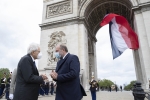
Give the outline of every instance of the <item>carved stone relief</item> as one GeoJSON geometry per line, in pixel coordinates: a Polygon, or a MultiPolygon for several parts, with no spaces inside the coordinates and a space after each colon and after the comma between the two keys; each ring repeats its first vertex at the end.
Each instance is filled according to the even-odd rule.
{"type": "Polygon", "coordinates": [[[55,56],[54,54],[55,52],[55,48],[57,44],[66,44],[67,42],[66,38],[64,37],[66,36],[64,32],[60,31],[59,32],[55,32],[50,35],[49,38],[50,36],[50,41],[48,43],[48,50],[47,51],[48,55],[47,66],[53,66],[51,67],[55,66],[58,60],[55,56]]]}
{"type": "Polygon", "coordinates": [[[43,0],[44,3],[51,1],[54,1],[52,0],[43,0]]]}
{"type": "Polygon", "coordinates": [[[79,11],[80,13],[81,9],[87,0],[78,0],[78,6],[79,11]]]}
{"type": "Polygon", "coordinates": [[[134,8],[133,11],[134,9],[134,14],[139,14],[146,11],[150,11],[150,6],[143,6],[139,8],[134,8]]]}
{"type": "Polygon", "coordinates": [[[47,13],[46,18],[49,18],[61,15],[68,14],[69,14],[73,12],[72,9],[73,11],[72,6],[72,0],[68,1],[63,2],[50,5],[47,6],[47,13]]]}
{"type": "Polygon", "coordinates": [[[81,5],[83,5],[81,4],[87,0],[78,0],[79,7],[81,5]]]}

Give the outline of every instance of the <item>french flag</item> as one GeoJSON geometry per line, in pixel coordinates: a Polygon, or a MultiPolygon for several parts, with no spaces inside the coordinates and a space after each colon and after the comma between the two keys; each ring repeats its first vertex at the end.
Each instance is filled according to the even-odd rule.
{"type": "Polygon", "coordinates": [[[129,48],[130,49],[131,49],[135,50],[139,48],[139,44],[137,34],[133,31],[125,17],[116,14],[110,13],[112,14],[107,14],[102,21],[101,20],[100,26],[105,26],[103,25],[109,24],[109,30],[111,45],[112,49],[113,59],[114,59],[121,55],[125,50],[129,48]]]}

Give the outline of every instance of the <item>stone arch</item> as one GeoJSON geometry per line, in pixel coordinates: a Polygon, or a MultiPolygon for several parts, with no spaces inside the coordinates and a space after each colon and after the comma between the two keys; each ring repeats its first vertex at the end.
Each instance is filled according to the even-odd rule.
{"type": "MultiPolygon", "coordinates": [[[[109,13],[115,13],[123,16],[127,19],[131,26],[132,27],[134,28],[134,16],[133,9],[132,11],[133,6],[137,5],[137,1],[135,0],[88,0],[84,0],[80,6],[79,13],[80,18],[82,18],[83,17],[85,21],[86,27],[88,31],[88,38],[92,38],[90,39],[94,44],[97,41],[95,37],[96,37],[96,34],[100,27],[100,25],[99,25],[101,21],[106,14],[107,11],[109,11],[109,13]]],[[[89,73],[89,79],[92,71],[96,72],[95,71],[96,69],[95,64],[96,66],[96,61],[92,61],[91,59],[96,59],[95,51],[92,53],[89,52],[89,73]],[[95,66],[91,66],[91,64],[93,65],[95,66]]],[[[141,68],[140,71],[138,73],[142,75],[141,68]]],[[[138,78],[142,81],[144,80],[142,78],[138,78]]],[[[93,51],[95,48],[95,46],[92,45],[93,47],[93,51]]],[[[139,58],[139,56],[135,57],[138,58],[139,58]]],[[[95,76],[97,77],[96,73],[95,76]]],[[[87,45],[90,46],[92,46],[91,45],[87,45]]],[[[87,47],[90,48],[92,47],[87,47]]],[[[134,51],[133,54],[135,53],[134,51]]]]}
{"type": "Polygon", "coordinates": [[[100,27],[99,23],[100,23],[103,18],[106,14],[107,9],[110,13],[115,13],[123,16],[127,18],[132,27],[133,25],[133,18],[132,3],[128,0],[86,0],[88,1],[84,0],[81,3],[80,7],[79,16],[84,18],[86,27],[88,31],[88,44],[89,52],[88,50],[89,62],[89,78],[91,78],[91,73],[95,71],[94,76],[97,77],[97,73],[96,72],[97,68],[96,63],[96,55],[95,51],[96,47],[94,44],[97,40],[96,39],[96,34],[100,27]],[[92,49],[92,53],[91,51],[92,49]]]}
{"type": "MultiPolygon", "coordinates": [[[[94,2],[93,0],[82,0],[82,2],[80,2],[81,4],[79,9],[79,15],[80,17],[84,17],[84,14],[86,12],[86,9],[91,3],[94,2]]],[[[120,0],[121,3],[123,1],[123,2],[127,2],[130,3],[132,6],[137,6],[138,5],[138,1],[137,0],[120,0]]],[[[97,0],[97,1],[105,1],[105,2],[108,2],[107,0],[97,0]]],[[[114,2],[115,0],[113,0],[114,2]]],[[[95,1],[96,1],[96,0],[95,1]]],[[[112,0],[111,0],[112,1],[112,0]]]]}
{"type": "Polygon", "coordinates": [[[127,19],[132,27],[133,27],[133,15],[132,6],[133,6],[131,2],[128,0],[96,0],[92,1],[90,0],[85,1],[87,2],[82,2],[84,3],[80,9],[80,17],[84,16],[86,24],[87,24],[88,30],[93,36],[95,36],[97,32],[100,27],[99,22],[100,24],[100,22],[106,14],[107,10],[111,13],[115,13],[123,16],[127,19]]]}
{"type": "MultiPolygon", "coordinates": [[[[79,8],[79,17],[84,19],[86,28],[87,28],[88,32],[88,38],[89,36],[94,44],[97,41],[95,37],[98,30],[99,30],[100,26],[99,24],[106,14],[106,13],[108,9],[109,13],[115,13],[124,16],[128,21],[131,27],[134,29],[137,27],[135,21],[135,9],[140,7],[141,6],[140,3],[142,1],[138,0],[82,0],[81,4],[79,8]]],[[[138,80],[144,84],[147,84],[143,77],[146,76],[145,73],[145,69],[141,68],[140,56],[138,51],[134,51],[133,53],[134,57],[134,62],[137,64],[135,65],[137,80],[138,80]]],[[[96,62],[89,60],[89,69],[90,67],[90,61],[94,65],[96,62]]],[[[92,70],[96,70],[96,67],[94,66],[92,66],[92,70]]],[[[95,59],[96,58],[94,53],[93,59],[95,59]]],[[[93,50],[95,50],[95,46],[93,46],[93,50]]],[[[89,52],[89,59],[91,55],[89,52]]],[[[139,11],[138,13],[142,12],[143,11],[139,11]]],[[[140,9],[142,10],[142,6],[140,9]]],[[[95,54],[95,51],[94,52],[95,54]]]]}

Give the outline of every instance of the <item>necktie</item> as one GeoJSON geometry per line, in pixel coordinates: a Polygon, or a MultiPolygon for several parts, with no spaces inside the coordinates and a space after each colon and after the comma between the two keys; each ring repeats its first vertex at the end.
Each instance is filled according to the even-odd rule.
{"type": "Polygon", "coordinates": [[[36,64],[34,60],[33,64],[34,62],[34,66],[36,69],[36,64]]]}

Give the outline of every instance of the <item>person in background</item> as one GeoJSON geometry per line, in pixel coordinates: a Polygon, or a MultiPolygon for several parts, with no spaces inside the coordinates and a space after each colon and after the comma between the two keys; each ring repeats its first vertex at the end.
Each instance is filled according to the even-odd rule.
{"type": "Polygon", "coordinates": [[[40,95],[43,96],[43,91],[42,84],[40,84],[39,93],[39,97],[40,95]]]}
{"type": "Polygon", "coordinates": [[[5,98],[8,100],[10,100],[9,97],[10,86],[11,80],[11,74],[10,72],[9,78],[7,80],[6,89],[6,93],[5,98]]]}
{"type": "Polygon", "coordinates": [[[109,90],[111,93],[111,86],[109,86],[109,90]]]}
{"type": "MultiPolygon", "coordinates": [[[[1,92],[1,83],[0,85],[0,94],[1,92]]],[[[2,98],[0,95],[0,100],[2,98]]]]}
{"type": "Polygon", "coordinates": [[[0,97],[1,99],[4,95],[4,93],[3,93],[5,88],[7,79],[6,78],[6,74],[4,72],[3,77],[2,79],[1,77],[1,86],[0,97]]]}
{"type": "Polygon", "coordinates": [[[50,85],[51,91],[50,92],[52,96],[54,92],[54,85],[53,80],[50,85]]]}
{"type": "Polygon", "coordinates": [[[120,89],[122,93],[122,86],[120,86],[120,89]]]}
{"type": "Polygon", "coordinates": [[[44,95],[46,95],[46,80],[44,80],[44,85],[43,83],[44,88],[43,86],[44,91],[44,95]]]}
{"type": "Polygon", "coordinates": [[[48,95],[49,91],[49,80],[47,80],[49,79],[45,80],[45,95],[48,95]]]}
{"type": "Polygon", "coordinates": [[[40,92],[43,97],[45,93],[45,82],[43,81],[44,82],[40,85],[41,91],[40,92]]]}
{"type": "Polygon", "coordinates": [[[99,83],[98,81],[97,83],[97,90],[98,92],[100,88],[99,83]]]}
{"type": "Polygon", "coordinates": [[[16,82],[16,78],[17,70],[16,67],[11,75],[11,80],[9,94],[9,99],[11,99],[12,100],[13,98],[14,91],[16,82]]]}
{"type": "Polygon", "coordinates": [[[98,86],[97,87],[97,82],[94,78],[94,76],[91,77],[93,78],[89,81],[91,94],[92,98],[92,100],[96,100],[96,89],[98,86]]]}
{"type": "Polygon", "coordinates": [[[116,93],[118,88],[116,84],[115,87],[116,93]]]}

